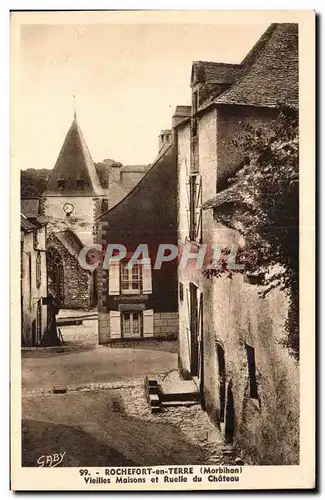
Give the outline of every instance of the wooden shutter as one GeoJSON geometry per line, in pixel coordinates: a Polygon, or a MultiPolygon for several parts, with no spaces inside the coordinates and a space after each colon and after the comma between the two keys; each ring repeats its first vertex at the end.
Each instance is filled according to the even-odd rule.
{"type": "Polygon", "coordinates": [[[111,310],[109,314],[110,320],[110,335],[111,339],[120,338],[121,338],[121,323],[120,312],[118,311],[111,310]]]}
{"type": "Polygon", "coordinates": [[[186,227],[187,231],[186,237],[185,239],[190,236],[191,228],[190,206],[190,197],[191,199],[190,192],[190,179],[187,175],[186,180],[186,191],[185,208],[186,212],[187,228],[186,227]]]}
{"type": "Polygon", "coordinates": [[[151,259],[149,258],[144,258],[142,261],[142,289],[144,294],[151,294],[152,292],[152,274],[151,259]]]}
{"type": "Polygon", "coordinates": [[[120,261],[112,259],[110,259],[109,262],[109,271],[108,269],[109,277],[109,295],[119,295],[120,293],[120,261]]]}
{"type": "Polygon", "coordinates": [[[201,175],[197,175],[195,180],[196,186],[196,190],[195,188],[196,193],[195,208],[195,221],[196,225],[195,230],[195,239],[197,242],[201,242],[202,234],[202,207],[201,209],[202,203],[202,180],[201,175]]]}
{"type": "Polygon", "coordinates": [[[146,337],[153,337],[154,333],[153,316],[153,310],[152,309],[143,311],[143,336],[146,337]]]}

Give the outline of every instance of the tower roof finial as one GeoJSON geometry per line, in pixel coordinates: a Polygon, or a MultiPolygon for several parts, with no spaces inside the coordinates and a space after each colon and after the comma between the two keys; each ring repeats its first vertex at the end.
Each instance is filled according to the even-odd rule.
{"type": "Polygon", "coordinates": [[[75,94],[73,95],[74,101],[74,119],[76,119],[76,98],[75,94]]]}

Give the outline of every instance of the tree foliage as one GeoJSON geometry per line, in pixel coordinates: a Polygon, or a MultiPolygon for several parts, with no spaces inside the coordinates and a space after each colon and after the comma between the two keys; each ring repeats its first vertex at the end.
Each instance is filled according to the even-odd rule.
{"type": "MultiPolygon", "coordinates": [[[[235,229],[245,238],[245,248],[238,259],[245,264],[245,270],[256,273],[266,272],[264,295],[274,288],[279,288],[288,292],[290,307],[286,328],[287,337],[286,345],[296,357],[299,357],[299,301],[298,297],[299,275],[299,140],[298,115],[296,109],[279,107],[279,114],[274,127],[264,131],[247,126],[245,136],[235,144],[244,151],[245,161],[238,172],[230,181],[237,184],[237,195],[232,210],[223,211],[215,210],[215,218],[224,225],[235,229]]],[[[209,276],[218,275],[217,271],[211,270],[209,276]]]]}
{"type": "MultiPolygon", "coordinates": [[[[21,170],[21,198],[35,197],[39,197],[44,193],[51,170],[49,169],[39,169],[29,168],[31,169],[21,170]]],[[[114,160],[105,160],[104,162],[94,163],[96,170],[100,183],[103,188],[108,188],[108,178],[109,170],[112,165],[116,163],[114,160]]]]}

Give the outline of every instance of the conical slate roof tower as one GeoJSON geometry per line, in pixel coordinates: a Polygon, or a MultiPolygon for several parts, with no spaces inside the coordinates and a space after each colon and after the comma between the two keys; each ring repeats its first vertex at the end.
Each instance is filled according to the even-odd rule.
{"type": "Polygon", "coordinates": [[[56,196],[60,195],[65,196],[69,195],[74,196],[96,196],[102,194],[102,190],[93,161],[75,115],[72,123],[66,136],[55,166],[50,175],[44,196],[56,196]]]}

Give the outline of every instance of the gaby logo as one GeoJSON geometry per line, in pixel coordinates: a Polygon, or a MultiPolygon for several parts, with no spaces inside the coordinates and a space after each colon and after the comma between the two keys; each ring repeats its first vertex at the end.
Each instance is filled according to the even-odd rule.
{"type": "Polygon", "coordinates": [[[203,244],[198,247],[188,242],[182,249],[172,244],[160,244],[155,250],[150,252],[148,244],[139,244],[133,252],[129,252],[125,245],[117,244],[108,244],[105,249],[102,244],[95,244],[83,247],[78,257],[79,265],[84,269],[92,272],[96,270],[99,265],[105,270],[109,269],[110,264],[118,262],[128,259],[127,267],[131,269],[135,266],[140,264],[146,267],[153,267],[154,270],[160,270],[164,263],[171,262],[177,260],[179,268],[183,270],[188,266],[194,266],[198,270],[222,269],[226,268],[230,270],[240,271],[244,269],[244,263],[237,263],[238,246],[233,244],[229,250],[225,245],[212,244],[212,245],[203,244]]]}
{"type": "Polygon", "coordinates": [[[64,453],[56,453],[49,455],[44,455],[40,456],[37,460],[37,463],[39,467],[55,467],[59,465],[63,460],[66,453],[66,451],[62,452],[64,453]]]}

